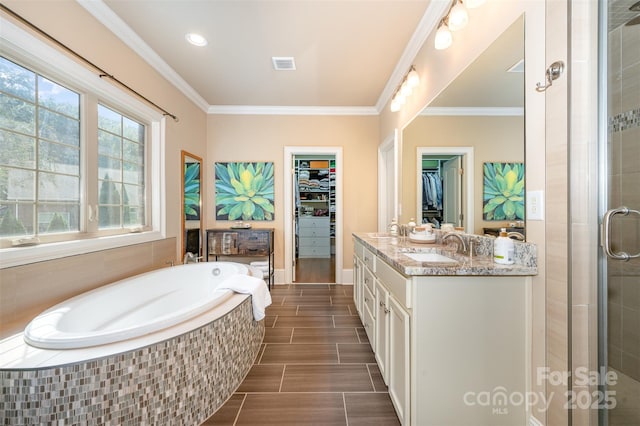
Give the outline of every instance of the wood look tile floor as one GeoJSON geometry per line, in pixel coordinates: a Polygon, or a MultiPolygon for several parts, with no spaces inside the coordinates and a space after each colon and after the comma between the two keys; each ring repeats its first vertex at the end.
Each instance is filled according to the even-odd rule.
{"type": "Polygon", "coordinates": [[[226,403],[202,425],[224,425],[233,426],[256,425],[335,425],[361,426],[377,425],[384,426],[400,425],[353,302],[353,287],[331,284],[275,285],[271,290],[273,305],[267,309],[265,336],[260,352],[252,368],[238,389],[226,403]]]}

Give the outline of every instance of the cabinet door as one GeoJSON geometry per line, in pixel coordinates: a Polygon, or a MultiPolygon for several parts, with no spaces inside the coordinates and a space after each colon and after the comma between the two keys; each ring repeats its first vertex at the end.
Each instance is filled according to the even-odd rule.
{"type": "Polygon", "coordinates": [[[410,408],[410,319],[408,314],[396,300],[393,296],[388,296],[389,336],[388,379],[388,386],[389,394],[394,405],[401,424],[409,424],[410,408]]]}
{"type": "Polygon", "coordinates": [[[354,303],[357,311],[362,321],[361,297],[362,291],[362,269],[361,262],[357,256],[354,256],[353,261],[354,268],[353,271],[353,280],[354,286],[353,293],[354,303]]]}
{"type": "Polygon", "coordinates": [[[388,386],[388,372],[389,342],[389,315],[390,311],[388,307],[388,293],[380,283],[376,280],[375,287],[375,308],[377,312],[375,316],[376,324],[375,328],[376,332],[376,346],[374,351],[376,360],[384,381],[388,386]]]}
{"type": "Polygon", "coordinates": [[[375,351],[376,346],[375,313],[376,315],[375,306],[375,299],[372,292],[365,286],[363,286],[363,291],[362,295],[363,299],[363,315],[364,313],[363,321],[366,333],[370,343],[372,350],[375,351]]]}

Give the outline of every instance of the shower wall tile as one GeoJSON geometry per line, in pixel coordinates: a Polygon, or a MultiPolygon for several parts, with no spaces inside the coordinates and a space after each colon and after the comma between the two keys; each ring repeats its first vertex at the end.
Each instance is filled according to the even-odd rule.
{"type": "Polygon", "coordinates": [[[640,359],[640,310],[633,309],[622,306],[622,349],[624,354],[640,359]]]}
{"type": "Polygon", "coordinates": [[[620,64],[623,69],[636,64],[640,62],[640,49],[637,47],[640,46],[640,25],[633,26],[624,26],[620,28],[621,34],[621,52],[622,58],[620,64]]]}
{"type": "MultiPolygon", "coordinates": [[[[621,96],[621,110],[622,112],[634,110],[640,107],[640,80],[638,77],[640,74],[640,61],[623,69],[622,73],[621,86],[622,93],[621,96]]],[[[640,50],[637,45],[635,50],[640,50]]]]}
{"type": "Polygon", "coordinates": [[[622,351],[621,356],[621,362],[620,371],[629,376],[635,380],[640,381],[640,358],[633,355],[627,352],[622,351]]]}

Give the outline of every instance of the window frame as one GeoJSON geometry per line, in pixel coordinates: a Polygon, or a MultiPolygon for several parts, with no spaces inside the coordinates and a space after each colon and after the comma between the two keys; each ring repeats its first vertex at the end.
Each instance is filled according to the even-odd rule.
{"type": "Polygon", "coordinates": [[[80,233],[59,234],[56,242],[49,242],[46,235],[41,236],[42,243],[38,245],[0,248],[0,269],[31,263],[159,240],[166,238],[166,213],[164,172],[165,162],[165,131],[166,117],[140,100],[125,92],[79,63],[3,17],[0,17],[0,42],[2,55],[44,76],[81,93],[81,164],[80,233]],[[146,224],[143,229],[96,230],[89,225],[90,205],[97,206],[98,187],[89,189],[89,185],[97,185],[97,109],[91,112],[87,107],[89,102],[96,105],[100,103],[146,125],[145,156],[145,210],[146,224]],[[92,140],[96,141],[96,146],[92,146],[92,140]],[[95,156],[95,160],[88,157],[95,156]],[[92,170],[91,163],[96,170],[92,170]]]}

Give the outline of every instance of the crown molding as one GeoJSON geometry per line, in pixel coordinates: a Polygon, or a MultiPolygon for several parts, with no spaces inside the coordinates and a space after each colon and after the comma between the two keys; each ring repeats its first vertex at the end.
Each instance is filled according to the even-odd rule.
{"type": "Polygon", "coordinates": [[[418,115],[425,116],[524,116],[524,107],[427,107],[418,115]]]}
{"type": "Polygon", "coordinates": [[[426,10],[408,44],[405,48],[395,68],[376,103],[376,110],[380,113],[391,98],[395,90],[399,85],[412,64],[417,54],[420,50],[433,30],[436,28],[440,21],[451,5],[451,0],[432,0],[426,10]]]}
{"type": "Polygon", "coordinates": [[[148,45],[120,18],[101,0],[75,0],[101,23],[166,79],[180,91],[197,106],[201,109],[206,112],[210,105],[172,68],[148,45]]]}
{"type": "Polygon", "coordinates": [[[223,115],[227,114],[232,115],[319,115],[350,116],[359,116],[378,115],[379,113],[375,107],[347,107],[301,106],[253,106],[219,105],[210,105],[207,111],[208,114],[217,115],[223,115]]]}

